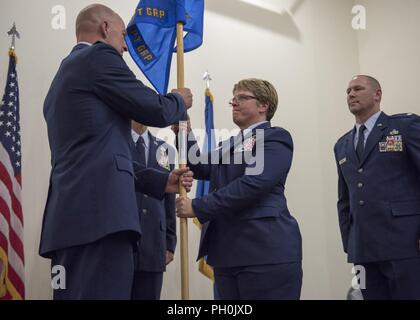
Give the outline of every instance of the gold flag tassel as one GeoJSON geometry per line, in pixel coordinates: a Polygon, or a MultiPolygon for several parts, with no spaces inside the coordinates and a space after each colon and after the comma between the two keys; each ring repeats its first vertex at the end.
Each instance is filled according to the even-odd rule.
{"type": "Polygon", "coordinates": [[[18,62],[18,58],[17,56],[14,48],[9,48],[9,52],[8,53],[9,57],[11,57],[15,59],[15,63],[17,64],[18,62]]]}

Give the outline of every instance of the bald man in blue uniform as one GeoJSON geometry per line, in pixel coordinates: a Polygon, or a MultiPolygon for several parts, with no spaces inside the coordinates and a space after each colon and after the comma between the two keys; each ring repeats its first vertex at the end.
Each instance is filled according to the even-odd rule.
{"type": "Polygon", "coordinates": [[[420,299],[420,117],[413,114],[386,115],[380,108],[382,90],[378,81],[371,76],[361,75],[353,78],[349,84],[347,91],[347,100],[350,112],[355,116],[356,123],[353,129],[338,140],[334,148],[339,178],[338,216],[344,249],[348,256],[348,262],[363,267],[366,286],[361,288],[364,299],[386,300],[391,299],[420,299]]]}
{"type": "Polygon", "coordinates": [[[163,197],[172,181],[177,186],[175,175],[159,171],[152,171],[133,165],[129,143],[131,139],[131,118],[156,127],[165,127],[187,117],[186,109],[191,106],[190,94],[186,88],[174,94],[159,95],[139,81],[129,69],[121,56],[126,51],[124,22],[116,13],[107,7],[95,4],[83,9],[78,15],[76,26],[78,44],[63,61],[52,83],[44,104],[44,114],[47,124],[52,166],[48,196],[44,212],[39,254],[52,260],[52,266],[63,266],[66,271],[66,287],[54,290],[54,299],[130,299],[134,270],[134,254],[140,234],[135,188],[159,198],[163,197]]]}

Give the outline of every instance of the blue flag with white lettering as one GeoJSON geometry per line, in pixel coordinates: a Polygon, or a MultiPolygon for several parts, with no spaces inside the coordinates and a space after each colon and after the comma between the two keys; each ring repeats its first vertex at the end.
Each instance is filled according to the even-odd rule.
{"type": "Polygon", "coordinates": [[[127,30],[126,40],[129,52],[135,62],[156,90],[161,94],[166,94],[168,86],[172,58],[173,52],[176,52],[175,44],[176,40],[176,24],[181,21],[184,25],[184,51],[189,52],[201,46],[203,37],[204,0],[140,0],[133,17],[128,25],[127,30]]]}

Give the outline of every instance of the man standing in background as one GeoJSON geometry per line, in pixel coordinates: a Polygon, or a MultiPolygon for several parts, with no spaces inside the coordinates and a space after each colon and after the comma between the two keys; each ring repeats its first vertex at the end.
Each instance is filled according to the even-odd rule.
{"type": "Polygon", "coordinates": [[[339,178],[338,189],[338,209],[339,223],[345,252],[348,256],[348,262],[364,267],[366,278],[366,288],[361,288],[364,300],[413,299],[420,299],[420,117],[413,114],[404,114],[389,116],[381,111],[382,88],[378,81],[371,76],[359,75],[350,81],[347,91],[347,101],[350,112],[355,116],[356,123],[353,129],[339,139],[334,149],[339,178]]]}
{"type": "MultiPolygon", "coordinates": [[[[156,199],[142,193],[136,192],[139,216],[142,234],[137,258],[135,268],[132,297],[135,300],[160,300],[163,280],[163,273],[169,263],[173,261],[177,239],[176,234],[175,194],[171,193],[166,193],[163,200],[156,199]]],[[[164,144],[164,141],[158,139],[149,131],[147,127],[132,120],[132,135],[135,148],[133,154],[133,160],[138,162],[143,166],[156,169],[165,172],[170,172],[174,167],[174,160],[175,150],[168,150],[169,146],[164,144]]]]}

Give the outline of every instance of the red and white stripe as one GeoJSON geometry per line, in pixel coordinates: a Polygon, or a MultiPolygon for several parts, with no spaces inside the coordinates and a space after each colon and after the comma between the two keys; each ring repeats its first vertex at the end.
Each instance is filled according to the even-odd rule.
{"type": "Polygon", "coordinates": [[[25,290],[24,287],[24,252],[23,245],[24,241],[22,208],[21,203],[21,187],[20,176],[15,177],[12,165],[8,154],[2,144],[0,144],[0,262],[0,299],[24,299],[25,290]]]}

